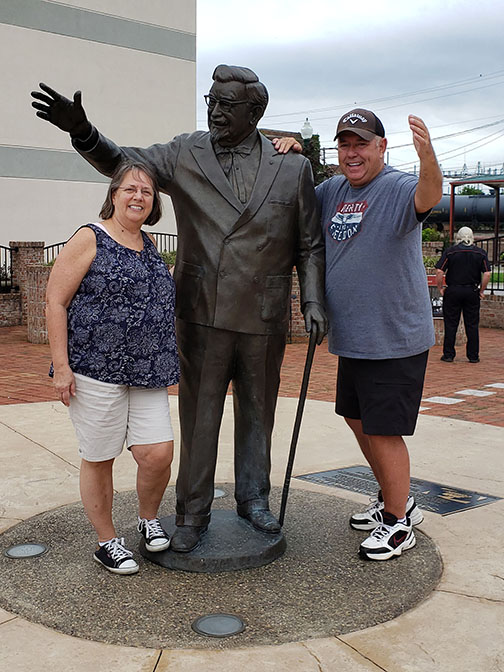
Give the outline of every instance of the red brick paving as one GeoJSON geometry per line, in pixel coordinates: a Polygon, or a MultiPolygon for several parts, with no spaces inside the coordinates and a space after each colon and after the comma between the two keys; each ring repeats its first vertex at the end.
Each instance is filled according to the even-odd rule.
{"type": "MultiPolygon", "coordinates": [[[[480,364],[470,364],[465,357],[465,346],[457,349],[457,357],[453,363],[445,363],[440,361],[442,350],[441,346],[434,346],[430,352],[424,388],[423,399],[434,396],[441,396],[464,399],[462,403],[446,406],[423,401],[422,406],[430,408],[422,414],[446,417],[500,426],[504,426],[504,389],[486,388],[485,384],[504,383],[504,330],[492,329],[480,329],[480,364]],[[454,394],[463,389],[472,389],[496,392],[491,397],[471,397],[454,394]]],[[[335,396],[335,383],[337,368],[337,358],[327,353],[327,345],[323,344],[316,349],[308,393],[310,399],[334,401],[335,396]]],[[[288,345],[283,367],[280,396],[297,396],[299,392],[307,346],[303,344],[288,345]]]]}
{"type": "MultiPolygon", "coordinates": [[[[484,385],[492,383],[504,383],[504,330],[490,329],[480,329],[480,350],[481,362],[477,364],[467,363],[463,348],[459,348],[457,359],[452,364],[440,362],[441,346],[434,346],[430,353],[423,398],[434,396],[444,396],[464,399],[463,403],[447,406],[424,402],[429,408],[424,414],[484,423],[504,427],[504,389],[485,388],[484,385]],[[463,397],[453,393],[468,388],[496,392],[491,397],[463,397]]],[[[47,373],[50,362],[49,346],[27,343],[26,326],[0,328],[0,405],[7,404],[48,401],[57,399],[47,373]]],[[[310,399],[334,402],[337,358],[329,354],[325,343],[316,349],[308,393],[310,399]]],[[[299,393],[308,343],[296,343],[287,346],[282,372],[280,396],[297,397],[299,393]]]]}

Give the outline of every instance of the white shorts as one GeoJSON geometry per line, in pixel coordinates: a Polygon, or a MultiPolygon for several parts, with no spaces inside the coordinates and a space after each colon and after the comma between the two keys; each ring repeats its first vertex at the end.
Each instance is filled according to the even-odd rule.
{"type": "Polygon", "coordinates": [[[69,411],[77,436],[80,456],[87,461],[96,462],[112,459],[121,454],[125,440],[128,448],[134,445],[144,445],[172,441],[174,436],[170,416],[168,392],[166,388],[144,388],[106,383],[78,374],[74,374],[76,383],[76,397],[71,397],[69,411]]]}

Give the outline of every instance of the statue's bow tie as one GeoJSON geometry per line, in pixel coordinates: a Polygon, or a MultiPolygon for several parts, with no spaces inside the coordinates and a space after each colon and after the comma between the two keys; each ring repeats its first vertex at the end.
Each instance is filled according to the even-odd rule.
{"type": "Polygon", "coordinates": [[[247,146],[243,145],[239,145],[235,147],[222,147],[217,145],[215,148],[215,153],[218,155],[238,155],[241,157],[245,157],[251,154],[251,148],[247,146]]]}

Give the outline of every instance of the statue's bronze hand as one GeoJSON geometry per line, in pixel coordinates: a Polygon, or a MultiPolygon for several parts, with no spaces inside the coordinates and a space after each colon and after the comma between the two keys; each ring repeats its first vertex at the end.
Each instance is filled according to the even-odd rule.
{"type": "Polygon", "coordinates": [[[316,334],[316,340],[317,346],[321,344],[324,337],[328,330],[328,322],[324,307],[316,302],[307,302],[304,307],[304,315],[306,331],[309,333],[315,330],[316,334]]]}
{"type": "Polygon", "coordinates": [[[40,83],[40,88],[46,93],[41,93],[37,91],[30,93],[35,100],[31,105],[37,110],[36,115],[42,119],[48,121],[64,131],[69,133],[73,137],[84,139],[90,135],[92,127],[86,116],[84,109],[81,102],[81,91],[74,92],[73,101],[63,96],[45,84],[40,83]]]}

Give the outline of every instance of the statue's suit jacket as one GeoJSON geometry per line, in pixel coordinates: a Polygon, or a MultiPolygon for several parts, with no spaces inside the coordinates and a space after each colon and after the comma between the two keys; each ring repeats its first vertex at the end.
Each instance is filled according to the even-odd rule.
{"type": "Polygon", "coordinates": [[[249,202],[245,206],[238,200],[215,155],[208,131],[179,135],[167,144],[157,144],[147,148],[119,147],[99,134],[93,147],[84,152],[78,140],[73,146],[99,171],[109,176],[124,157],[139,159],[151,165],[156,172],[161,190],[171,196],[177,220],[178,242],[175,276],[177,288],[177,316],[186,321],[217,328],[253,334],[269,334],[286,332],[288,327],[292,268],[296,265],[301,289],[301,306],[310,301],[324,304],[324,247],[318,220],[310,163],[303,157],[295,153],[278,154],[269,141],[261,135],[261,162],[249,202]]]}
{"type": "Polygon", "coordinates": [[[120,147],[95,132],[91,138],[91,147],[74,141],[75,148],[102,173],[110,176],[123,157],[135,158],[150,164],[156,173],[161,190],[171,196],[177,219],[178,239],[175,275],[177,292],[176,315],[182,374],[179,389],[179,407],[181,427],[180,463],[177,484],[177,525],[201,525],[208,524],[213,493],[219,430],[229,373],[236,364],[232,359],[236,341],[242,343],[238,361],[248,361],[232,374],[235,402],[235,496],[242,513],[252,509],[268,507],[271,435],[285,341],[282,336],[288,329],[292,268],[296,265],[301,289],[301,306],[308,302],[324,303],[324,252],[309,161],[297,154],[278,155],[271,143],[260,134],[261,160],[250,200],[245,206],[238,200],[215,155],[209,133],[201,132],[178,136],[166,144],[157,144],[145,149],[120,147]],[[230,345],[223,356],[219,343],[238,332],[247,338],[227,341],[230,345]],[[205,330],[205,346],[201,345],[201,329],[205,330]]]}

